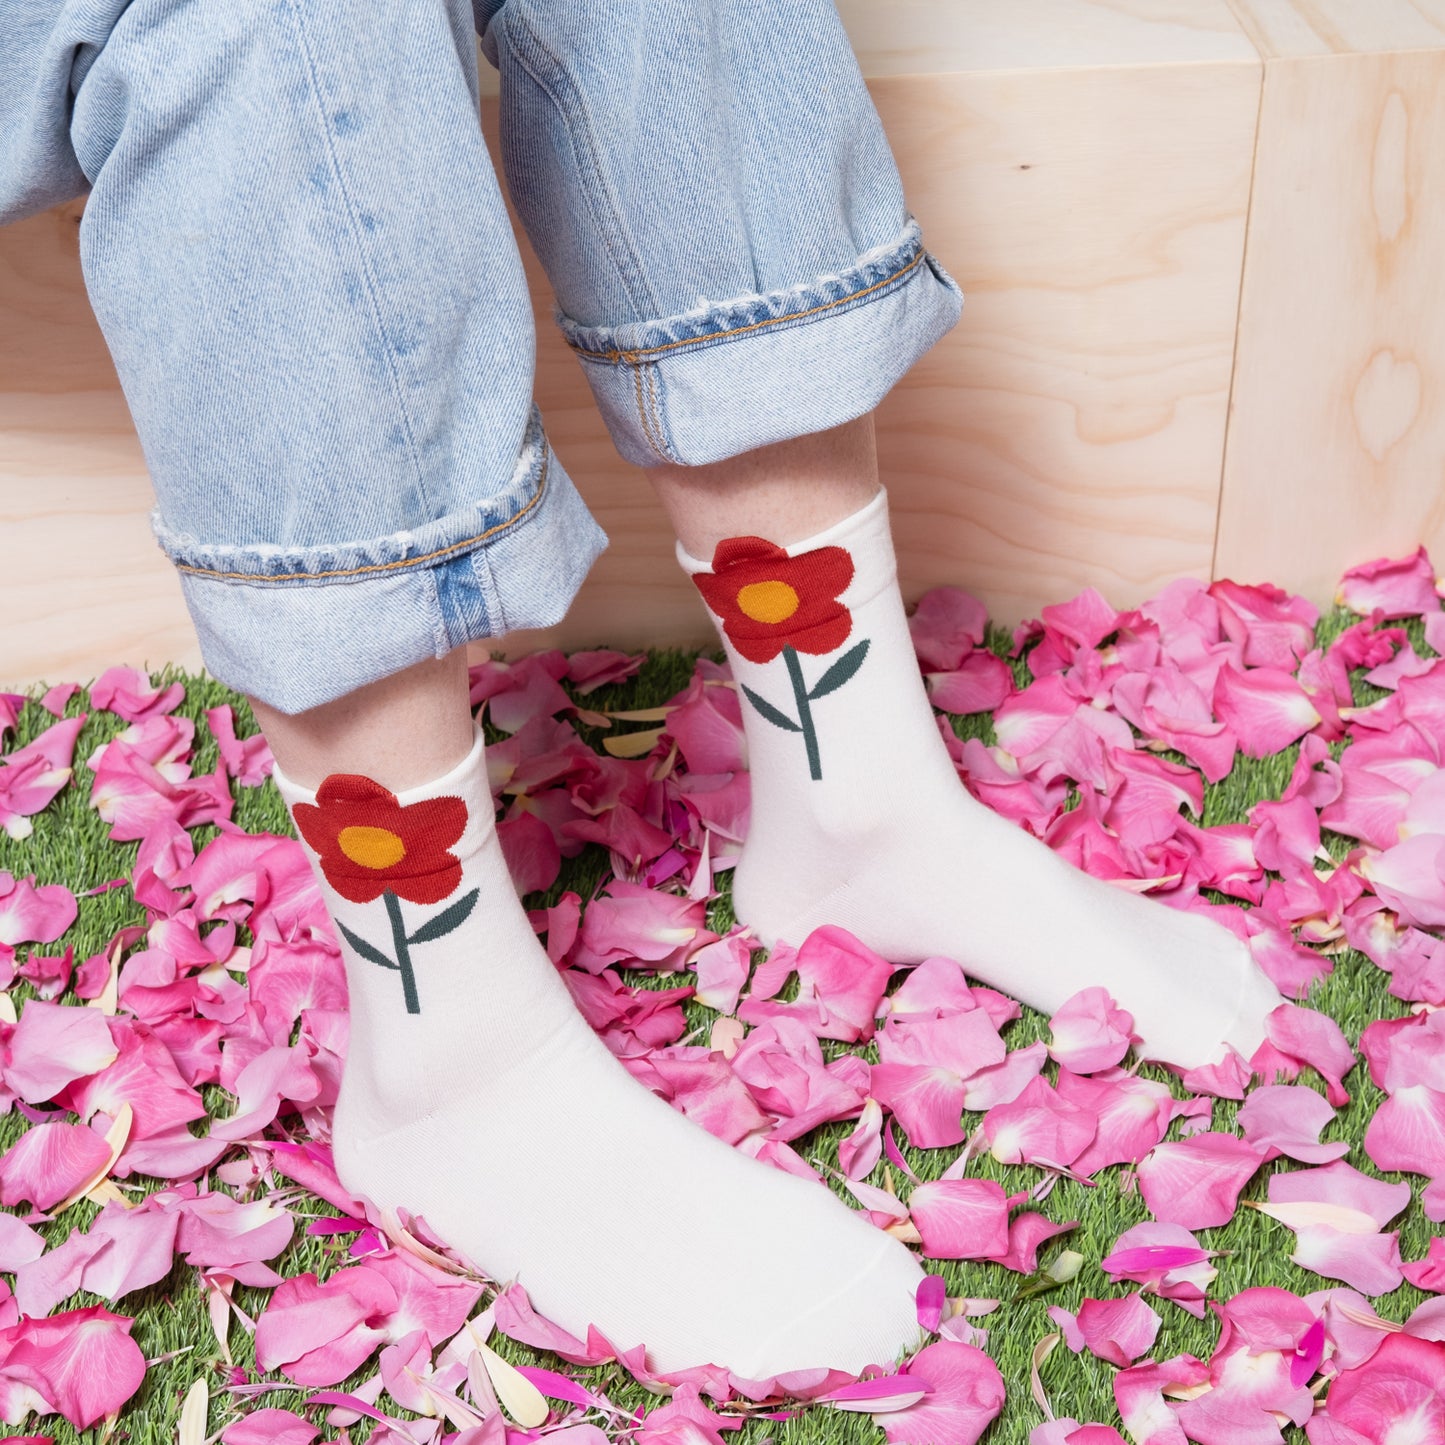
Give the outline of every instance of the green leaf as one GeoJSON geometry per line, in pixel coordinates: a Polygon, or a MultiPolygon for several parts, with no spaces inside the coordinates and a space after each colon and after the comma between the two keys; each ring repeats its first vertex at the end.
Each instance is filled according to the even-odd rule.
{"type": "Polygon", "coordinates": [[[801,732],[803,728],[743,683],[741,688],[753,706],[764,719],[785,730],[793,732],[801,732]]]}
{"type": "Polygon", "coordinates": [[[869,647],[869,640],[865,639],[831,665],[808,694],[809,700],[816,700],[838,689],[854,675],[863,662],[869,647]]]}
{"type": "Polygon", "coordinates": [[[434,940],[452,931],[461,925],[471,913],[479,897],[479,890],[475,889],[424,924],[406,940],[409,945],[434,940]]]}
{"type": "Polygon", "coordinates": [[[337,927],[351,947],[363,958],[385,968],[395,970],[399,968],[399,964],[389,959],[379,950],[356,935],[342,923],[337,920],[337,927]]]}

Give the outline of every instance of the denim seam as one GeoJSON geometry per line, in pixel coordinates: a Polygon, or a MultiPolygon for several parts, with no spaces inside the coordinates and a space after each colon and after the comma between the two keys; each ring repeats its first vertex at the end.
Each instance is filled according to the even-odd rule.
{"type": "Polygon", "coordinates": [[[925,259],[929,253],[921,251],[905,266],[865,288],[803,310],[693,337],[687,337],[646,348],[628,350],[612,349],[601,352],[588,351],[574,345],[573,350],[580,359],[615,363],[621,361],[635,366],[639,359],[678,348],[728,340],[761,328],[797,321],[840,306],[860,301],[883,288],[892,286],[909,276],[925,259]]]}
{"type": "Polygon", "coordinates": [[[421,575],[421,579],[433,641],[433,656],[439,659],[447,655],[452,649],[448,628],[441,601],[436,571],[432,569],[425,569],[421,575]]]}
{"type": "Polygon", "coordinates": [[[472,556],[472,567],[487,615],[489,635],[499,635],[511,630],[489,554],[486,549],[478,549],[472,556]]]}
{"type": "Polygon", "coordinates": [[[661,403],[660,396],[663,389],[659,364],[653,363],[648,366],[649,392],[655,426],[660,447],[671,460],[675,460],[675,455],[664,425],[664,408],[661,403]]]}
{"type": "MultiPolygon", "coordinates": [[[[637,410],[644,437],[653,451],[664,461],[673,460],[659,443],[659,438],[654,432],[647,395],[644,386],[643,373],[645,364],[633,362],[631,366],[634,382],[637,410]]],[[[655,366],[645,366],[649,372],[655,370],[655,366]]]]}
{"type": "Polygon", "coordinates": [[[590,170],[595,185],[582,187],[604,247],[617,275],[639,316],[654,314],[660,307],[647,281],[646,271],[631,242],[601,165],[598,150],[584,107],[567,107],[517,43],[518,33],[566,79],[566,72],[560,60],[518,12],[506,6],[497,17],[514,58],[558,112],[572,148],[579,178],[590,170]],[[629,265],[619,263],[613,239],[628,253],[629,265]],[[640,281],[647,294],[643,302],[639,303],[635,284],[640,281]]]}
{"type": "Polygon", "coordinates": [[[379,297],[376,278],[366,251],[356,207],[349,189],[322,98],[320,80],[300,6],[293,0],[287,0],[286,7],[291,13],[310,85],[310,94],[325,141],[327,154],[345,207],[352,238],[364,278],[374,320],[384,344],[388,372],[415,471],[415,482],[422,506],[427,512],[433,509],[428,495],[414,425],[406,404],[405,395],[379,297]]]}
{"type": "Polygon", "coordinates": [[[523,507],[511,517],[477,534],[414,558],[402,558],[383,563],[365,564],[356,568],[271,575],[242,572],[229,572],[182,563],[174,563],[178,571],[211,578],[240,580],[258,583],[270,583],[313,580],[352,576],[419,566],[479,544],[522,521],[542,501],[548,478],[550,455],[550,450],[544,453],[536,491],[523,507]]]}

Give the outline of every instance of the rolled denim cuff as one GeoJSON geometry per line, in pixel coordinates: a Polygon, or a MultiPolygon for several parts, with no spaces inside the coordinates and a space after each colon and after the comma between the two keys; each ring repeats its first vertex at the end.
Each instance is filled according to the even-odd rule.
{"type": "Polygon", "coordinates": [[[439,658],[468,641],[559,622],[607,540],[552,452],[534,405],[515,470],[506,489],[423,526],[377,538],[311,546],[213,546],[171,531],[155,511],[151,527],[163,551],[176,565],[207,669],[217,679],[290,715],[317,706],[428,658],[439,658]]]}
{"type": "Polygon", "coordinates": [[[557,309],[554,320],[578,357],[620,455],[637,465],[702,465],[773,442],[839,425],[871,410],[924,352],[957,323],[963,301],[960,287],[923,246],[918,222],[911,217],[898,239],[859,256],[851,267],[787,290],[746,295],[670,317],[609,327],[582,327],[557,309]]]}

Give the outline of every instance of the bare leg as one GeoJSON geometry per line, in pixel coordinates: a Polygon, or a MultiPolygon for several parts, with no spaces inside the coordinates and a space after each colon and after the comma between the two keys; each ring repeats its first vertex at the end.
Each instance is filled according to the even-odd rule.
{"type": "Polygon", "coordinates": [[[330,703],[291,716],[253,697],[249,701],[283,773],[300,786],[314,790],[328,773],[360,773],[396,792],[417,786],[443,775],[466,756],[474,738],[469,707],[466,651],[463,646],[439,660],[429,659],[358,689],[330,703]]]}
{"type": "Polygon", "coordinates": [[[790,439],[714,463],[692,467],[661,465],[648,469],[648,475],[683,547],[696,558],[711,558],[716,543],[725,537],[752,534],[784,546],[813,535],[857,511],[877,493],[879,483],[872,413],[840,426],[790,439]]]}

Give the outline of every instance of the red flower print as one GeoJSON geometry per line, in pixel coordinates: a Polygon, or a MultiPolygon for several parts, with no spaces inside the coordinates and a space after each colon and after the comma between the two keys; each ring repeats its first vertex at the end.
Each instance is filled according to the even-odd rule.
{"type": "Polygon", "coordinates": [[[442,797],[403,806],[392,792],[362,775],[334,774],[327,777],[317,792],[317,804],[297,804],[293,812],[296,826],[319,858],[320,867],[333,888],[350,902],[367,903],[387,891],[416,904],[438,903],[455,891],[462,878],[461,864],[448,849],[459,840],[466,824],[466,806],[459,797],[442,797]]]}
{"type": "Polygon", "coordinates": [[[695,574],[694,580],[708,606],[720,617],[729,640],[743,657],[758,664],[773,660],[789,645],[797,652],[820,655],[834,651],[850,636],[852,615],[836,600],[852,580],[855,565],[846,549],[830,545],[791,558],[785,550],[759,537],[747,536],[722,540],[715,550],[712,573],[695,574]]]}

